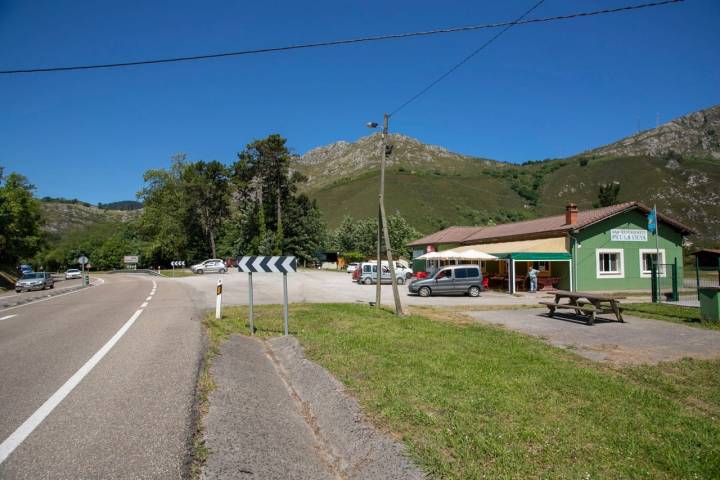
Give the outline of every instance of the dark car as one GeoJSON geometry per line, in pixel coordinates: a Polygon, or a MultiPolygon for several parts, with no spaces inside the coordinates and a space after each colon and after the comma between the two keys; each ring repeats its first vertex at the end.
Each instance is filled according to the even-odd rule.
{"type": "Polygon", "coordinates": [[[429,278],[416,280],[410,283],[408,287],[409,292],[424,297],[437,294],[467,294],[472,297],[478,297],[482,291],[483,278],[482,273],[478,265],[452,265],[444,268],[438,271],[434,276],[429,278]]]}
{"type": "Polygon", "coordinates": [[[16,283],[15,288],[16,292],[19,293],[24,290],[30,291],[31,290],[43,290],[46,288],[54,289],[54,281],[50,273],[44,272],[33,272],[24,274],[16,283]]]}

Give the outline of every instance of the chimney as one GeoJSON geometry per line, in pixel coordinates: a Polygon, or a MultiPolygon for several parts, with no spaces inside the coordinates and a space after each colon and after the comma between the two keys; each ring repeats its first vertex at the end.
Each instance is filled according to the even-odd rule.
{"type": "Polygon", "coordinates": [[[571,203],[566,206],[565,219],[565,223],[568,225],[573,225],[577,223],[578,219],[578,208],[576,204],[571,203]]]}

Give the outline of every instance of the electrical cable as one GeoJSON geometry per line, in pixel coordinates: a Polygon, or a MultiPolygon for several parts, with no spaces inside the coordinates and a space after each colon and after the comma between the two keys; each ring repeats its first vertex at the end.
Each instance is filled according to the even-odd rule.
{"type": "Polygon", "coordinates": [[[435,29],[434,30],[372,36],[284,46],[189,56],[110,63],[65,66],[24,68],[0,70],[0,75],[24,74],[103,69],[159,64],[202,60],[227,57],[252,55],[315,48],[389,40],[449,33],[506,27],[501,34],[512,26],[565,20],[582,17],[587,17],[655,7],[664,5],[684,2],[686,0],[665,0],[655,2],[608,9],[597,10],[564,15],[510,22],[464,26],[460,27],[435,29]]]}

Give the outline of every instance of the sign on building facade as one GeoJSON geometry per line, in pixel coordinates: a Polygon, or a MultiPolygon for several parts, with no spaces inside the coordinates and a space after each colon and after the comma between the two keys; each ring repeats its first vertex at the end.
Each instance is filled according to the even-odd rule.
{"type": "Polygon", "coordinates": [[[630,241],[641,242],[647,242],[648,238],[648,234],[647,230],[633,229],[611,229],[610,233],[611,235],[611,241],[626,242],[630,241]]]}

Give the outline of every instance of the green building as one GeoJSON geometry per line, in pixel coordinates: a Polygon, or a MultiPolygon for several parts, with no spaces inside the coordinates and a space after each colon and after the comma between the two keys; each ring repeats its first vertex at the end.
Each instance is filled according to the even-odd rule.
{"type": "MultiPolygon", "coordinates": [[[[525,288],[528,269],[533,267],[539,270],[539,286],[546,290],[554,288],[587,291],[651,290],[651,264],[677,264],[677,278],[683,279],[682,245],[684,237],[695,233],[692,229],[662,214],[658,215],[658,238],[647,230],[649,207],[637,202],[628,202],[607,207],[581,211],[573,204],[568,205],[564,214],[521,222],[481,227],[450,227],[410,243],[413,250],[413,267],[415,271],[431,271],[444,265],[462,261],[463,252],[473,250],[491,254],[498,259],[479,262],[492,288],[514,292],[525,288]],[[429,252],[449,252],[451,259],[426,261],[418,258],[429,252]]],[[[670,275],[670,269],[660,266],[661,278],[670,275]]]]}

